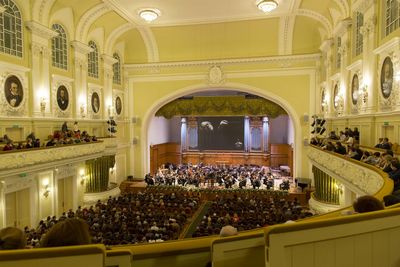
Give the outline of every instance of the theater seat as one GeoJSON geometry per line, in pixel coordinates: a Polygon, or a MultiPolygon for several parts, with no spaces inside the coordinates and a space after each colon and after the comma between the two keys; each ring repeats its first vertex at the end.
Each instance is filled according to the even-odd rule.
{"type": "Polygon", "coordinates": [[[105,245],[83,245],[81,246],[74,246],[50,248],[21,249],[19,250],[8,250],[0,251],[0,267],[20,267],[24,266],[35,267],[76,267],[80,266],[101,267],[105,266],[105,245]]]}

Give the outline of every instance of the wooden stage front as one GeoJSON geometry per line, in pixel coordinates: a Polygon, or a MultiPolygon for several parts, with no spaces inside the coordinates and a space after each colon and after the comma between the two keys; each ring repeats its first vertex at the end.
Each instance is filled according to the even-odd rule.
{"type": "Polygon", "coordinates": [[[249,153],[239,152],[209,151],[201,151],[197,152],[182,152],[182,163],[188,163],[197,164],[201,162],[205,164],[218,165],[233,165],[250,164],[262,166],[270,166],[270,161],[271,155],[266,153],[249,153]]]}

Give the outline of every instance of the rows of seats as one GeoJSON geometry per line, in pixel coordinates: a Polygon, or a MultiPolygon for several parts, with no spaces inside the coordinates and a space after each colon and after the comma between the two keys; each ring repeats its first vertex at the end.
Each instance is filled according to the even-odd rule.
{"type": "Polygon", "coordinates": [[[383,267],[396,266],[400,260],[400,254],[395,251],[400,244],[400,207],[386,210],[340,217],[309,222],[305,220],[297,223],[277,225],[224,238],[212,237],[143,245],[115,246],[108,250],[102,245],[74,246],[70,247],[31,249],[8,251],[0,251],[0,266],[5,267],[28,266],[39,266],[43,267],[54,266],[62,267],[67,266],[85,266],[98,267],[102,266],[139,267],[173,266],[178,267],[188,266],[195,267],[203,267],[210,263],[215,267],[226,266],[234,267],[239,266],[262,266],[275,267],[288,266],[292,267],[349,266],[360,266],[383,267]]]}

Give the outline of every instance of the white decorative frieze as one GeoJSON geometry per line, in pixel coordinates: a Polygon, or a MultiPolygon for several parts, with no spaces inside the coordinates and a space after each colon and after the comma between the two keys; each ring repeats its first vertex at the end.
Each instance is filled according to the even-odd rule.
{"type": "Polygon", "coordinates": [[[92,143],[72,145],[68,145],[57,147],[45,148],[36,150],[14,151],[0,154],[0,168],[2,171],[11,170],[27,167],[40,164],[46,164],[57,161],[70,159],[74,159],[90,155],[104,152],[106,148],[104,142],[95,142],[97,143],[92,143]]]}
{"type": "Polygon", "coordinates": [[[220,84],[224,82],[224,76],[222,70],[220,66],[212,66],[209,70],[208,76],[208,80],[209,84],[215,85],[220,84]]]}
{"type": "Polygon", "coordinates": [[[322,151],[316,148],[310,147],[308,154],[308,156],[312,163],[316,163],[321,170],[333,175],[330,175],[350,188],[354,192],[358,194],[363,194],[374,195],[384,186],[384,178],[379,173],[350,161],[351,160],[344,159],[332,153],[322,151]]]}
{"type": "Polygon", "coordinates": [[[27,21],[26,24],[27,28],[35,35],[45,39],[48,40],[58,35],[59,34],[55,31],[35,21],[27,21]]]}

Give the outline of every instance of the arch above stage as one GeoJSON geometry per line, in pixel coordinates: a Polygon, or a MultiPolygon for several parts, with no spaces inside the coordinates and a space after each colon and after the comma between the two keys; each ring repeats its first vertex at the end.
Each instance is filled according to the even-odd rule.
{"type": "Polygon", "coordinates": [[[144,160],[143,164],[144,164],[141,175],[144,177],[145,173],[149,172],[150,168],[150,156],[148,138],[148,133],[151,120],[159,109],[170,102],[176,99],[184,96],[201,92],[224,91],[238,91],[255,95],[271,101],[281,106],[287,113],[293,125],[294,133],[294,152],[293,173],[294,177],[300,175],[302,170],[301,158],[302,150],[302,135],[300,119],[300,115],[296,113],[295,109],[283,98],[261,88],[259,88],[245,84],[230,82],[229,83],[225,83],[223,87],[211,87],[207,84],[197,84],[182,88],[171,93],[161,98],[154,104],[150,107],[143,118],[141,133],[142,139],[141,145],[142,157],[144,160]]]}

